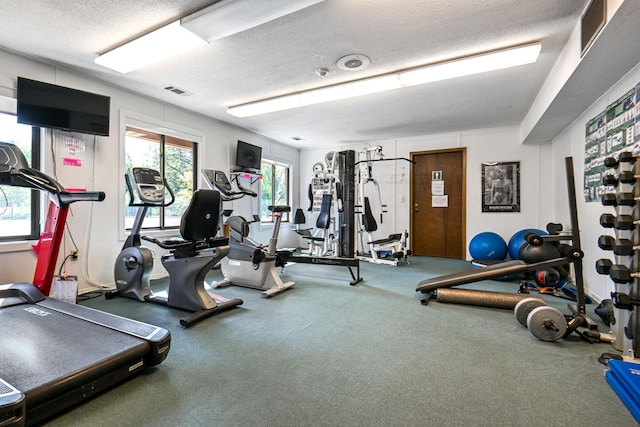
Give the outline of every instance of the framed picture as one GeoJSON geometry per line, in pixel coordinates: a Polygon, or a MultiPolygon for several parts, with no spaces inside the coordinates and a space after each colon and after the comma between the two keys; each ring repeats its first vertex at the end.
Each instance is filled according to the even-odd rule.
{"type": "Polygon", "coordinates": [[[520,162],[493,162],[482,164],[482,212],[520,212],[520,162]]]}

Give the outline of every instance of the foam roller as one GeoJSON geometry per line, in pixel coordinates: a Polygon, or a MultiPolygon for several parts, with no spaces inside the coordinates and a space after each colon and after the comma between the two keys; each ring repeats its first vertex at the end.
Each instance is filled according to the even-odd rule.
{"type": "Polygon", "coordinates": [[[437,301],[441,303],[450,303],[470,305],[486,307],[514,310],[515,306],[522,300],[526,298],[531,298],[532,296],[528,294],[522,294],[499,292],[476,290],[448,288],[442,288],[437,290],[437,301]]]}

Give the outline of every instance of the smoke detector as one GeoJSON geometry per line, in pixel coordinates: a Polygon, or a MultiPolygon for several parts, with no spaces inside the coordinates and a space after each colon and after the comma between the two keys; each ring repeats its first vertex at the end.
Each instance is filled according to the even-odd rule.
{"type": "Polygon", "coordinates": [[[338,68],[345,71],[358,71],[366,69],[370,65],[370,60],[367,56],[360,54],[351,54],[343,57],[338,60],[337,63],[338,68]]]}

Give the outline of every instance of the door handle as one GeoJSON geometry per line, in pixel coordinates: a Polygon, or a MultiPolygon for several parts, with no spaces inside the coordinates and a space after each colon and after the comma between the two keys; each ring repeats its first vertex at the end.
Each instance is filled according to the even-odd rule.
{"type": "Polygon", "coordinates": [[[418,203],[414,203],[414,212],[418,212],[419,211],[419,207],[418,203]]]}

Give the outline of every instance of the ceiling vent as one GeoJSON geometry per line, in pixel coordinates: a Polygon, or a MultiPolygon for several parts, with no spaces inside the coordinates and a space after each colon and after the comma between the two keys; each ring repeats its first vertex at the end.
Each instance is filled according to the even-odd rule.
{"type": "Polygon", "coordinates": [[[190,96],[193,94],[192,93],[174,86],[171,85],[164,88],[164,89],[174,93],[181,96],[190,96]]]}

